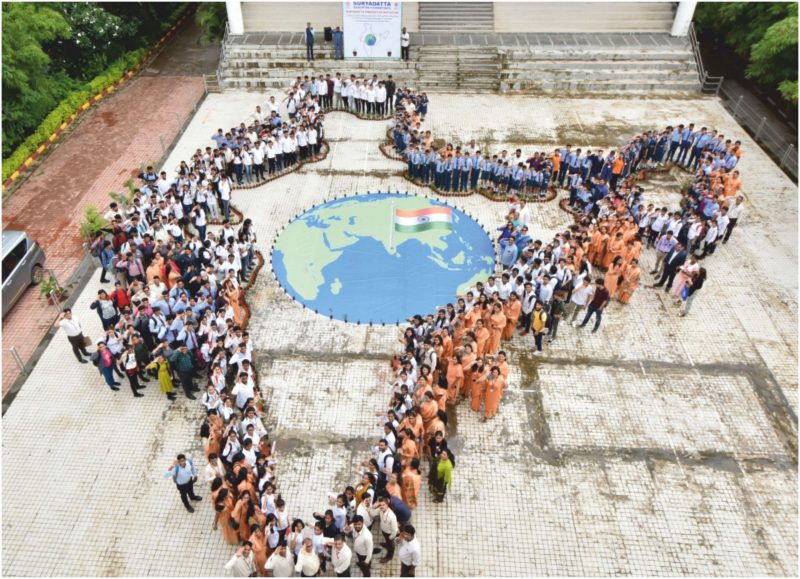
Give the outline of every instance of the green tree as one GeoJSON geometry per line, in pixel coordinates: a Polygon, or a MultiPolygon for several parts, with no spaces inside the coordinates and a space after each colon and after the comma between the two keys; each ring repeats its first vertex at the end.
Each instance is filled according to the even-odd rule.
{"type": "Polygon", "coordinates": [[[19,142],[23,140],[76,84],[63,72],[52,66],[51,59],[42,46],[59,38],[68,38],[71,32],[69,25],[62,15],[50,5],[33,3],[3,3],[2,8],[4,24],[2,31],[3,64],[2,69],[3,104],[2,120],[3,156],[7,156],[19,142]]]}
{"type": "Polygon", "coordinates": [[[56,40],[44,47],[59,65],[72,78],[84,81],[91,79],[100,73],[112,62],[121,56],[126,50],[127,40],[135,38],[138,31],[135,22],[127,21],[105,10],[95,3],[65,3],[54,4],[64,17],[72,32],[69,38],[56,40]]]}
{"type": "Polygon", "coordinates": [[[747,62],[746,75],[755,81],[778,88],[784,97],[791,102],[797,102],[798,59],[797,55],[798,13],[797,2],[700,2],[695,13],[695,22],[699,30],[713,32],[747,62]]]}
{"type": "Polygon", "coordinates": [[[195,14],[195,20],[202,30],[201,43],[207,44],[215,39],[220,38],[224,35],[225,25],[227,21],[227,12],[225,4],[220,2],[207,2],[200,5],[195,14]]]}

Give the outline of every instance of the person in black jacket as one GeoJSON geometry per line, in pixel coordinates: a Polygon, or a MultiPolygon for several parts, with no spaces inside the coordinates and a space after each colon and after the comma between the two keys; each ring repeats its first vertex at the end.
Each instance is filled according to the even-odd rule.
{"type": "Polygon", "coordinates": [[[663,272],[658,282],[652,286],[654,288],[664,286],[664,291],[669,291],[676,275],[679,269],[684,263],[687,257],[687,253],[684,246],[679,243],[667,254],[664,260],[663,268],[663,272]]]}

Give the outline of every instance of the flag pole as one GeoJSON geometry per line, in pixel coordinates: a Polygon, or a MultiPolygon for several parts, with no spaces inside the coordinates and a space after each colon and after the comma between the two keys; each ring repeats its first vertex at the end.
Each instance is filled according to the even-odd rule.
{"type": "Polygon", "coordinates": [[[393,251],[394,249],[393,241],[394,223],[394,202],[392,201],[390,208],[390,231],[389,240],[390,250],[393,251]]]}

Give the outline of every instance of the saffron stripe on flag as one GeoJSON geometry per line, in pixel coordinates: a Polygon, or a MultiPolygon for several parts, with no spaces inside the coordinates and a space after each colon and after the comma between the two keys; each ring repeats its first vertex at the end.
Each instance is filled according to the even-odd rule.
{"type": "Polygon", "coordinates": [[[417,217],[421,215],[438,214],[452,215],[452,210],[447,207],[430,207],[417,210],[404,210],[396,209],[395,213],[397,217],[417,217]]]}

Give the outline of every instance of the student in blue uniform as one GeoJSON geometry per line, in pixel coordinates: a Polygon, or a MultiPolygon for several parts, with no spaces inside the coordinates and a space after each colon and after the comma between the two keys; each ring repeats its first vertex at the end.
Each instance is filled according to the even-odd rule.
{"type": "Polygon", "coordinates": [[[669,150],[667,156],[667,162],[673,162],[673,159],[677,150],[680,145],[681,139],[681,135],[684,129],[684,125],[680,124],[677,128],[667,127],[667,129],[670,133],[669,138],[669,150]]]}
{"type": "Polygon", "coordinates": [[[494,164],[492,180],[492,192],[495,193],[497,192],[501,185],[502,180],[502,176],[504,171],[503,163],[498,158],[494,164]]]}
{"type": "Polygon", "coordinates": [[[470,173],[472,165],[472,157],[465,154],[462,158],[461,169],[461,187],[460,189],[462,192],[470,189],[470,173]]]}
{"type": "Polygon", "coordinates": [[[443,189],[444,187],[445,176],[446,160],[440,156],[435,163],[435,173],[434,182],[435,186],[439,189],[443,189]]]}
{"type": "Polygon", "coordinates": [[[544,167],[541,176],[541,184],[540,188],[539,195],[542,198],[546,197],[550,183],[551,177],[551,173],[552,165],[548,162],[544,167]]]}
{"type": "Polygon", "coordinates": [[[442,185],[443,190],[448,192],[451,191],[452,181],[453,160],[452,154],[449,154],[444,164],[444,181],[442,185]]]}
{"type": "Polygon", "coordinates": [[[685,165],[687,155],[695,136],[694,127],[694,123],[690,123],[687,128],[682,131],[678,157],[676,162],[681,165],[685,165]]]}

